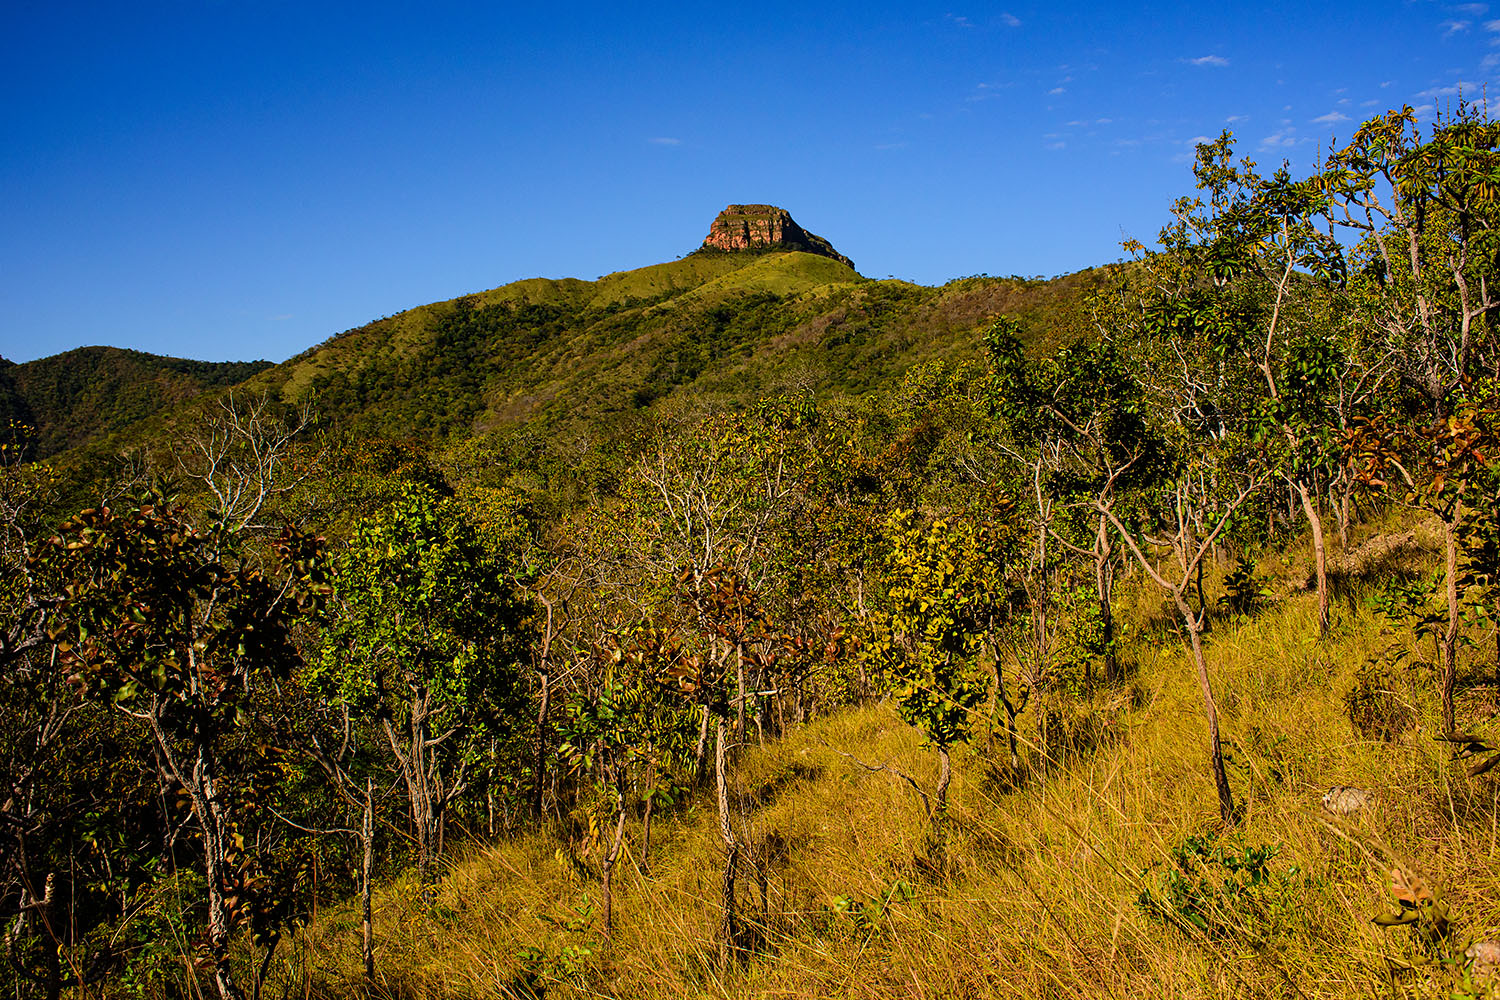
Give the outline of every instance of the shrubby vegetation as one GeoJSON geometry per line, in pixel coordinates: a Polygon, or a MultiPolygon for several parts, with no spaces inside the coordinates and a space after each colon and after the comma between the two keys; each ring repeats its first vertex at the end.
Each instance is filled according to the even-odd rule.
{"type": "Polygon", "coordinates": [[[1466,106],[1424,131],[1408,109],[1372,120],[1307,179],[1236,160],[1230,135],[1198,148],[1198,195],[1177,202],[1157,247],[1092,277],[1071,314],[1082,336],[1040,310],[981,309],[958,346],[921,355],[922,319],[951,324],[1000,286],[980,277],[929,290],[893,282],[740,289],[727,298],[670,286],[607,301],[471,298],[426,308],[426,340],[387,320],[361,335],[389,349],[345,358],[284,399],[237,390],[185,412],[94,504],[73,513],[62,467],[29,461],[19,424],[1,451],[5,629],[0,635],[0,899],[6,968],[18,996],[441,996],[854,994],[1487,995],[1494,932],[1496,743],[1487,728],[1500,706],[1500,481],[1495,474],[1500,126],[1466,106]],[[814,345],[829,370],[800,384],[764,373],[731,390],[742,360],[789,340],[814,345]],[[537,397],[509,424],[496,414],[523,390],[537,397]],[[609,354],[647,337],[653,351],[609,354]],[[607,377],[598,357],[630,360],[607,377]]]}

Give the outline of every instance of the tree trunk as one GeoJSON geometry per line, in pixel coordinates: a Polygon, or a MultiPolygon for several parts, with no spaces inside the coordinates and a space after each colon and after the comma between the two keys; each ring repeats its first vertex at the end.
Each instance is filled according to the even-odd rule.
{"type": "Polygon", "coordinates": [[[1221,820],[1227,825],[1233,825],[1239,821],[1223,760],[1217,710],[1201,640],[1202,619],[1194,614],[1180,591],[1174,593],[1175,602],[1188,633],[1196,672],[1203,698],[1210,739],[1210,762],[1217,793],[1221,820]]]}
{"type": "Polygon", "coordinates": [[[736,908],[735,883],[740,847],[732,829],[728,795],[726,765],[727,723],[722,719],[718,721],[715,758],[718,808],[721,838],[726,849],[721,893],[720,968],[727,968],[737,956],[739,935],[736,908]]]}
{"type": "Polygon", "coordinates": [[[533,752],[533,786],[531,810],[533,820],[539,822],[543,814],[543,803],[545,783],[547,730],[550,699],[550,673],[543,672],[540,676],[540,698],[533,752]]]}
{"type": "Polygon", "coordinates": [[[1449,735],[1456,733],[1454,702],[1457,670],[1456,659],[1461,613],[1458,590],[1458,568],[1457,539],[1454,527],[1460,512],[1456,509],[1449,517],[1444,519],[1445,578],[1444,583],[1447,608],[1447,622],[1441,644],[1441,721],[1444,734],[1449,735]]]}
{"type": "Polygon", "coordinates": [[[427,760],[426,695],[419,695],[413,699],[408,730],[404,740],[398,735],[388,719],[382,720],[388,741],[392,748],[408,793],[409,812],[417,842],[417,873],[420,886],[427,887],[436,844],[438,818],[434,806],[434,792],[427,760]]]}
{"type": "Polygon", "coordinates": [[[641,855],[640,862],[643,869],[649,864],[649,858],[651,842],[652,823],[654,811],[655,800],[654,775],[653,777],[653,787],[649,789],[644,812],[641,855]]]}
{"type": "Polygon", "coordinates": [[[1101,514],[1099,519],[1098,533],[1096,541],[1096,592],[1098,600],[1104,653],[1103,668],[1106,683],[1112,683],[1117,679],[1118,667],[1115,645],[1115,625],[1112,610],[1113,554],[1106,520],[1101,514]]]}
{"type": "Polygon", "coordinates": [[[191,769],[184,767],[163,728],[160,701],[154,701],[149,718],[152,735],[163,776],[175,779],[187,791],[202,842],[207,901],[207,928],[215,988],[222,1000],[243,1000],[243,994],[234,979],[228,953],[231,930],[231,905],[225,894],[228,873],[227,868],[228,818],[216,787],[216,765],[210,748],[201,737],[194,744],[191,769]]]}
{"type": "Polygon", "coordinates": [[[280,941],[280,937],[273,937],[266,949],[256,970],[252,992],[252,1000],[261,1000],[263,985],[269,973],[271,964],[280,941]]]}
{"type": "Polygon", "coordinates": [[[735,740],[737,745],[744,743],[746,727],[746,681],[743,657],[743,644],[736,644],[737,685],[738,689],[735,740]]]}
{"type": "Polygon", "coordinates": [[[939,775],[934,798],[934,805],[932,817],[932,822],[934,829],[940,825],[946,812],[947,796],[951,779],[951,764],[950,753],[947,746],[939,745],[937,749],[939,754],[939,775]]]}
{"type": "Polygon", "coordinates": [[[1296,485],[1305,516],[1311,529],[1315,563],[1318,604],[1319,638],[1327,637],[1330,627],[1330,599],[1327,572],[1326,550],[1322,518],[1305,484],[1300,479],[1296,485]]]}
{"type": "Polygon", "coordinates": [[[604,934],[606,942],[611,940],[613,927],[612,882],[613,871],[622,845],[626,821],[625,799],[617,781],[615,789],[617,818],[611,846],[602,863],[602,879],[604,934]]]}
{"type": "Polygon", "coordinates": [[[486,794],[486,825],[487,837],[493,841],[495,833],[495,791],[496,769],[495,763],[497,758],[496,750],[497,742],[493,737],[489,745],[489,765],[485,784],[486,794]]]}
{"type": "Polygon", "coordinates": [[[360,888],[362,923],[362,955],[364,971],[367,983],[373,982],[374,973],[372,882],[374,859],[373,780],[367,777],[361,837],[363,852],[361,869],[360,888]]]}
{"type": "Polygon", "coordinates": [[[214,982],[222,1000],[242,1000],[243,994],[234,980],[228,950],[232,928],[230,903],[225,894],[228,874],[226,859],[227,845],[226,819],[222,803],[217,794],[214,762],[208,748],[200,744],[196,750],[189,793],[199,818],[204,854],[204,868],[208,897],[207,930],[212,957],[214,982]]]}
{"type": "Polygon", "coordinates": [[[1016,724],[1017,710],[1009,697],[1004,684],[1001,653],[997,645],[992,645],[994,658],[993,675],[997,701],[1004,710],[1006,718],[1006,732],[1011,770],[1018,781],[1020,772],[1020,764],[1018,746],[1018,734],[1016,724]]]}
{"type": "Polygon", "coordinates": [[[710,725],[710,714],[709,707],[705,705],[701,707],[700,731],[694,752],[693,772],[695,785],[701,785],[704,779],[707,749],[710,725]]]}

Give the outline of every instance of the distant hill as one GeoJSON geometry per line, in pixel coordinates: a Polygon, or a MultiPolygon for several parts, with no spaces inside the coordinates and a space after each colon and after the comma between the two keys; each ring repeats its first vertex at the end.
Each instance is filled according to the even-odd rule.
{"type": "Polygon", "coordinates": [[[595,280],[529,279],[400,312],[345,332],[282,363],[209,364],[107,348],[88,348],[0,370],[0,413],[37,426],[39,458],[82,445],[72,462],[86,468],[108,455],[160,437],[161,419],[203,392],[235,385],[312,406],[321,428],[356,437],[398,438],[443,447],[480,435],[493,442],[519,436],[530,461],[566,466],[580,451],[630,428],[637,416],[665,403],[744,405],[779,392],[812,392],[823,397],[856,396],[894,388],[911,366],[930,360],[960,361],[981,356],[983,329],[1002,313],[1019,320],[1025,335],[1039,349],[1089,335],[1082,299],[1102,278],[1096,270],[1053,279],[966,277],[936,287],[863,278],[827,241],[807,233],[775,206],[734,205],[716,218],[702,248],[678,260],[610,274],[595,280]]]}
{"type": "Polygon", "coordinates": [[[87,347],[19,365],[0,358],[0,426],[11,419],[34,427],[33,457],[45,458],[118,431],[212,389],[231,386],[271,366],[265,361],[215,363],[166,357],[111,347],[87,347]]]}
{"type": "Polygon", "coordinates": [[[442,441],[521,426],[553,434],[590,436],[663,399],[696,396],[743,402],[790,388],[826,394],[860,394],[891,387],[916,362],[978,357],[981,330],[1002,312],[1018,318],[1034,341],[1050,344],[1085,336],[1080,299],[1099,279],[1092,271],[1050,281],[985,277],[963,278],[938,287],[866,279],[834,257],[754,248],[736,252],[708,248],[676,261],[608,275],[596,281],[532,279],[410,310],[348,331],[248,381],[247,387],[277,391],[290,401],[311,400],[324,422],[356,433],[442,441]]]}

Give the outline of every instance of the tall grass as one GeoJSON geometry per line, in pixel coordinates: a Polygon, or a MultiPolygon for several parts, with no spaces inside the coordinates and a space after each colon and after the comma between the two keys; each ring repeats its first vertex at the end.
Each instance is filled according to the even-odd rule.
{"type": "MultiPolygon", "coordinates": [[[[377,898],[377,981],[362,983],[354,910],[325,913],[287,952],[278,974],[295,995],[314,997],[914,997],[1343,997],[1448,995],[1465,936],[1493,937],[1500,922],[1495,777],[1468,778],[1434,739],[1436,706],[1421,672],[1393,675],[1415,724],[1389,741],[1363,736],[1349,723],[1344,700],[1362,666],[1402,636],[1389,632],[1355,587],[1329,640],[1317,643],[1313,599],[1297,592],[1249,618],[1218,620],[1209,638],[1232,781],[1246,814],[1239,831],[1219,831],[1199,697],[1185,652],[1144,596],[1132,610],[1134,636],[1124,688],[1095,694],[1091,744],[1014,784],[993,765],[1005,755],[982,740],[956,756],[950,815],[935,840],[917,794],[897,771],[930,788],[937,758],[885,705],[870,705],[816,721],[772,745],[745,748],[735,773],[737,834],[753,849],[738,897],[750,928],[743,963],[718,967],[718,874],[723,855],[711,802],[689,806],[659,824],[648,866],[633,852],[621,863],[613,943],[600,936],[589,843],[533,833],[470,850],[453,862],[433,907],[418,907],[416,886],[397,881],[377,898]],[[1378,928],[1370,918],[1393,907],[1387,880],[1395,864],[1438,885],[1456,922],[1451,940],[1428,948],[1408,927],[1378,928]],[[1204,853],[1185,867],[1183,846],[1194,835],[1227,853],[1274,846],[1263,881],[1237,880],[1204,853]],[[1324,814],[1319,799],[1334,784],[1366,789],[1369,805],[1344,820],[1324,814]],[[1173,908],[1168,884],[1202,895],[1205,929],[1173,908]]],[[[1476,687],[1470,694],[1479,718],[1494,692],[1476,687]]]]}

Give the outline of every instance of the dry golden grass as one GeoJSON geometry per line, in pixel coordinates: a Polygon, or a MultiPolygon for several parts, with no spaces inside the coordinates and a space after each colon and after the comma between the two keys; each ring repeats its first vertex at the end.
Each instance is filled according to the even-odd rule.
{"type": "MultiPolygon", "coordinates": [[[[617,881],[616,931],[609,945],[574,909],[598,890],[567,857],[571,846],[538,834],[473,849],[453,863],[434,907],[422,912],[408,883],[386,886],[378,898],[378,979],[366,989],[358,972],[358,920],[349,908],[320,919],[286,957],[311,997],[526,997],[520,949],[533,949],[531,993],[553,997],[1217,997],[1447,996],[1454,970],[1439,963],[1393,974],[1391,960],[1418,961],[1424,954],[1409,928],[1378,928],[1371,915],[1391,907],[1387,871],[1396,861],[1437,883],[1453,910],[1458,938],[1493,938],[1500,920],[1495,778],[1468,779],[1432,735],[1435,711],[1420,677],[1405,694],[1417,711],[1418,727],[1391,744],[1362,738],[1353,732],[1342,703],[1359,667],[1393,639],[1363,604],[1344,604],[1334,636],[1315,642],[1312,597],[1299,594],[1248,620],[1218,622],[1210,645],[1234,790],[1245,807],[1244,842],[1282,845],[1272,869],[1295,868],[1273,914],[1230,911],[1215,938],[1153,920],[1137,903],[1145,870],[1188,835],[1217,827],[1216,801],[1208,774],[1201,702],[1186,655],[1168,631],[1146,628],[1131,648],[1133,707],[1119,691],[1099,694],[1096,711],[1117,710],[1097,745],[1008,790],[989,764],[1003,757],[983,743],[956,753],[951,812],[941,850],[930,841],[920,800],[904,780],[860,765],[889,765],[930,786],[936,758],[886,706],[872,705],[816,721],[772,745],[746,749],[736,769],[738,833],[747,844],[782,844],[761,885],[748,865],[738,895],[757,942],[737,967],[717,968],[718,880],[723,855],[709,798],[660,824],[649,867],[630,854],[617,881]],[[1345,822],[1320,812],[1320,797],[1333,784],[1370,790],[1370,805],[1345,822]],[[890,903],[860,924],[839,899],[890,903]]],[[[1156,610],[1143,594],[1134,619],[1146,622],[1156,610]]]]}

